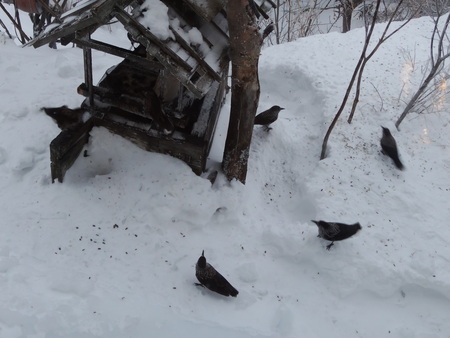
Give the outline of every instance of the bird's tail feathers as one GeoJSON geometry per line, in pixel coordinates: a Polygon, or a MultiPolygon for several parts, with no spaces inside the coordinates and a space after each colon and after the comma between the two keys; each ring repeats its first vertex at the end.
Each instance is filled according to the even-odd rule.
{"type": "Polygon", "coordinates": [[[395,166],[399,169],[402,170],[404,169],[404,167],[400,160],[397,158],[395,158],[394,160],[393,158],[395,166]]]}

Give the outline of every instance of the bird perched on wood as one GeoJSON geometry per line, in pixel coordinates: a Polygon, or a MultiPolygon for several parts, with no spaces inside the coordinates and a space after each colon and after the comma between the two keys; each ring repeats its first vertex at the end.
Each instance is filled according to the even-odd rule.
{"type": "Polygon", "coordinates": [[[395,165],[398,169],[403,170],[404,167],[399,158],[397,146],[396,142],[389,129],[382,126],[383,134],[382,138],[381,136],[380,144],[382,148],[382,153],[388,156],[393,160],[395,165]]]}
{"type": "Polygon", "coordinates": [[[85,111],[81,108],[71,109],[64,105],[60,107],[54,107],[50,108],[46,107],[42,107],[41,110],[45,112],[49,116],[53,118],[57,124],[59,128],[63,130],[73,128],[79,126],[83,121],[83,115],[85,111]]]}
{"type": "Polygon", "coordinates": [[[319,232],[318,237],[328,240],[332,242],[332,243],[326,246],[328,251],[334,245],[334,241],[338,241],[346,239],[352,236],[361,230],[361,226],[359,222],[354,224],[348,224],[332,222],[318,221],[312,220],[318,227],[319,232]]]}
{"type": "Polygon", "coordinates": [[[279,105],[275,105],[270,108],[262,112],[255,117],[254,122],[255,125],[263,125],[266,129],[267,131],[272,129],[268,126],[277,120],[279,112],[285,109],[278,106],[279,105]]]}
{"type": "Polygon", "coordinates": [[[236,297],[239,293],[219,272],[215,270],[213,266],[206,262],[206,259],[204,255],[204,249],[201,255],[198,260],[196,266],[196,276],[200,284],[196,285],[204,286],[210,290],[218,293],[225,296],[231,296],[236,297]]]}

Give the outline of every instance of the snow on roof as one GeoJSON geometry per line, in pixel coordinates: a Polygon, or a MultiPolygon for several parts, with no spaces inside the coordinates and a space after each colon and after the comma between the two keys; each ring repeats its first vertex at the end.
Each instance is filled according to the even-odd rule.
{"type": "Polygon", "coordinates": [[[140,7],[136,8],[141,14],[136,18],[141,24],[147,28],[157,37],[162,40],[170,39],[175,39],[169,28],[170,21],[168,14],[168,7],[159,0],[145,0],[140,7]]]}

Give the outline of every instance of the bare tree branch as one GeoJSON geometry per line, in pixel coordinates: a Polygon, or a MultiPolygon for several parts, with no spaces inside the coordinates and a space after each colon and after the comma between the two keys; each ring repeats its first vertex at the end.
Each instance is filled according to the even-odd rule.
{"type": "Polygon", "coordinates": [[[413,95],[395,124],[396,128],[399,129],[399,126],[406,116],[415,106],[429,95],[426,90],[431,83],[443,69],[445,60],[450,57],[450,53],[447,46],[447,52],[444,51],[444,40],[447,35],[447,31],[450,21],[450,12],[449,12],[441,32],[438,27],[440,16],[434,20],[435,24],[431,38],[431,45],[430,43],[431,54],[430,58],[431,62],[431,67],[429,73],[423,81],[416,93],[413,95]],[[435,43],[436,36],[439,36],[439,40],[436,58],[435,56],[433,47],[435,43]]]}
{"type": "Polygon", "coordinates": [[[381,37],[376,45],[368,56],[364,58],[363,62],[359,71],[356,92],[351,111],[347,122],[351,123],[354,116],[359,99],[361,88],[362,77],[365,67],[367,63],[373,56],[382,44],[396,33],[411,21],[411,20],[420,9],[419,6],[414,13],[396,29],[392,31],[392,32],[388,34],[389,29],[393,21],[402,5],[403,1],[404,0],[400,0],[397,5],[388,22],[383,32],[381,37]]]}
{"type": "Polygon", "coordinates": [[[332,131],[344,109],[346,104],[355,80],[358,74],[358,72],[365,58],[366,52],[374,29],[376,21],[378,10],[381,4],[381,0],[377,0],[376,6],[376,10],[369,28],[366,28],[366,37],[364,46],[362,52],[351,79],[340,107],[329,127],[323,141],[321,154],[320,161],[326,157],[327,144],[332,131]]]}

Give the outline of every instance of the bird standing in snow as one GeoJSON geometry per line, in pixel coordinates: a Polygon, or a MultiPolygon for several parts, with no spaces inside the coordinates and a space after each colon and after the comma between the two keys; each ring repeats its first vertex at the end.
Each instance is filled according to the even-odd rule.
{"type": "Polygon", "coordinates": [[[389,129],[384,127],[382,127],[383,132],[383,136],[381,137],[380,144],[382,148],[382,153],[388,156],[393,160],[395,165],[398,169],[402,170],[404,167],[399,158],[397,146],[396,142],[389,129]]]}
{"type": "Polygon", "coordinates": [[[361,226],[359,222],[354,224],[347,224],[341,223],[320,221],[316,221],[312,220],[318,227],[319,232],[318,237],[322,238],[326,240],[332,241],[332,243],[326,246],[328,251],[334,245],[334,241],[338,241],[346,239],[352,236],[361,230],[361,226]]]}
{"type": "Polygon", "coordinates": [[[198,260],[196,266],[196,276],[200,284],[197,284],[207,288],[210,290],[218,293],[225,296],[231,296],[236,297],[239,293],[211,264],[207,263],[204,254],[204,249],[201,255],[198,260]]]}
{"type": "Polygon", "coordinates": [[[275,105],[270,108],[262,112],[255,117],[254,121],[254,125],[263,125],[268,132],[271,128],[268,126],[277,120],[279,112],[285,109],[278,106],[279,105],[275,105]]]}

